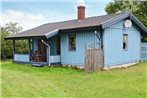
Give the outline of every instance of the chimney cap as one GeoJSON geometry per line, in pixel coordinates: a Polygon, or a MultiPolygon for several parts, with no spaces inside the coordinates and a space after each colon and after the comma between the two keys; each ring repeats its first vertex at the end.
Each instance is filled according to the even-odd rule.
{"type": "Polygon", "coordinates": [[[85,6],[85,1],[83,0],[78,0],[78,2],[77,6],[85,6]]]}

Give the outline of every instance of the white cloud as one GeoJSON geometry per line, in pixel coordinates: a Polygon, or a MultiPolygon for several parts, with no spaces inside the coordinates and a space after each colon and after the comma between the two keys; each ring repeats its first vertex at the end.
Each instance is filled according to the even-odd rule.
{"type": "Polygon", "coordinates": [[[64,13],[64,11],[61,12],[57,11],[59,12],[55,11],[52,11],[50,10],[46,17],[47,21],[46,22],[48,23],[57,22],[69,20],[76,18],[76,16],[75,18],[76,13],[64,13]]]}
{"type": "Polygon", "coordinates": [[[8,23],[11,22],[16,22],[21,26],[23,27],[23,30],[26,30],[40,25],[44,23],[45,23],[45,19],[43,15],[39,14],[34,14],[21,11],[11,10],[6,10],[6,11],[1,14],[3,15],[0,15],[0,20],[2,20],[2,24],[1,25],[3,26],[8,23]]]}
{"type": "Polygon", "coordinates": [[[21,27],[22,25],[23,31],[29,29],[33,28],[46,23],[55,22],[69,20],[74,18],[74,17],[76,18],[74,14],[68,14],[68,15],[64,13],[50,10],[48,14],[45,16],[44,16],[41,14],[34,14],[26,12],[15,10],[7,10],[3,11],[2,15],[0,15],[0,20],[2,20],[2,23],[0,25],[3,26],[8,23],[13,22],[17,22],[21,27]]]}

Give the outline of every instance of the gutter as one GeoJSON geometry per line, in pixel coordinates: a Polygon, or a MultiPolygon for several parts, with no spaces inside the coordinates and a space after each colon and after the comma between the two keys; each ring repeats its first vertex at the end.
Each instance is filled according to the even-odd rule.
{"type": "Polygon", "coordinates": [[[45,34],[45,36],[47,39],[52,37],[58,34],[59,33],[59,29],[55,29],[55,30],[49,32],[45,34]]]}
{"type": "Polygon", "coordinates": [[[47,58],[48,66],[50,66],[50,45],[48,44],[43,40],[41,40],[42,42],[43,43],[48,47],[47,51],[48,55],[47,53],[47,58]]]}

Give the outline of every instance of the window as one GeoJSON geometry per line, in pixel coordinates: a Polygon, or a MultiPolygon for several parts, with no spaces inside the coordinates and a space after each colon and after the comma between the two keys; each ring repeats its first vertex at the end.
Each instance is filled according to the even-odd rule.
{"type": "Polygon", "coordinates": [[[71,51],[75,51],[76,49],[76,36],[74,35],[70,35],[69,38],[69,50],[71,51]]]}
{"type": "Polygon", "coordinates": [[[128,46],[128,34],[123,34],[123,50],[127,50],[128,46]]]}

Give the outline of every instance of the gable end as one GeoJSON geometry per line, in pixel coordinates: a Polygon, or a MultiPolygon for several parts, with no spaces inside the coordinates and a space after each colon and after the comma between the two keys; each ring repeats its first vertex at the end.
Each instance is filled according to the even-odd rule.
{"type": "Polygon", "coordinates": [[[125,14],[117,16],[102,23],[101,25],[102,29],[106,29],[105,28],[114,24],[124,19],[129,18],[143,31],[143,35],[147,35],[147,29],[136,17],[132,14],[128,12],[125,13],[125,14]]]}

